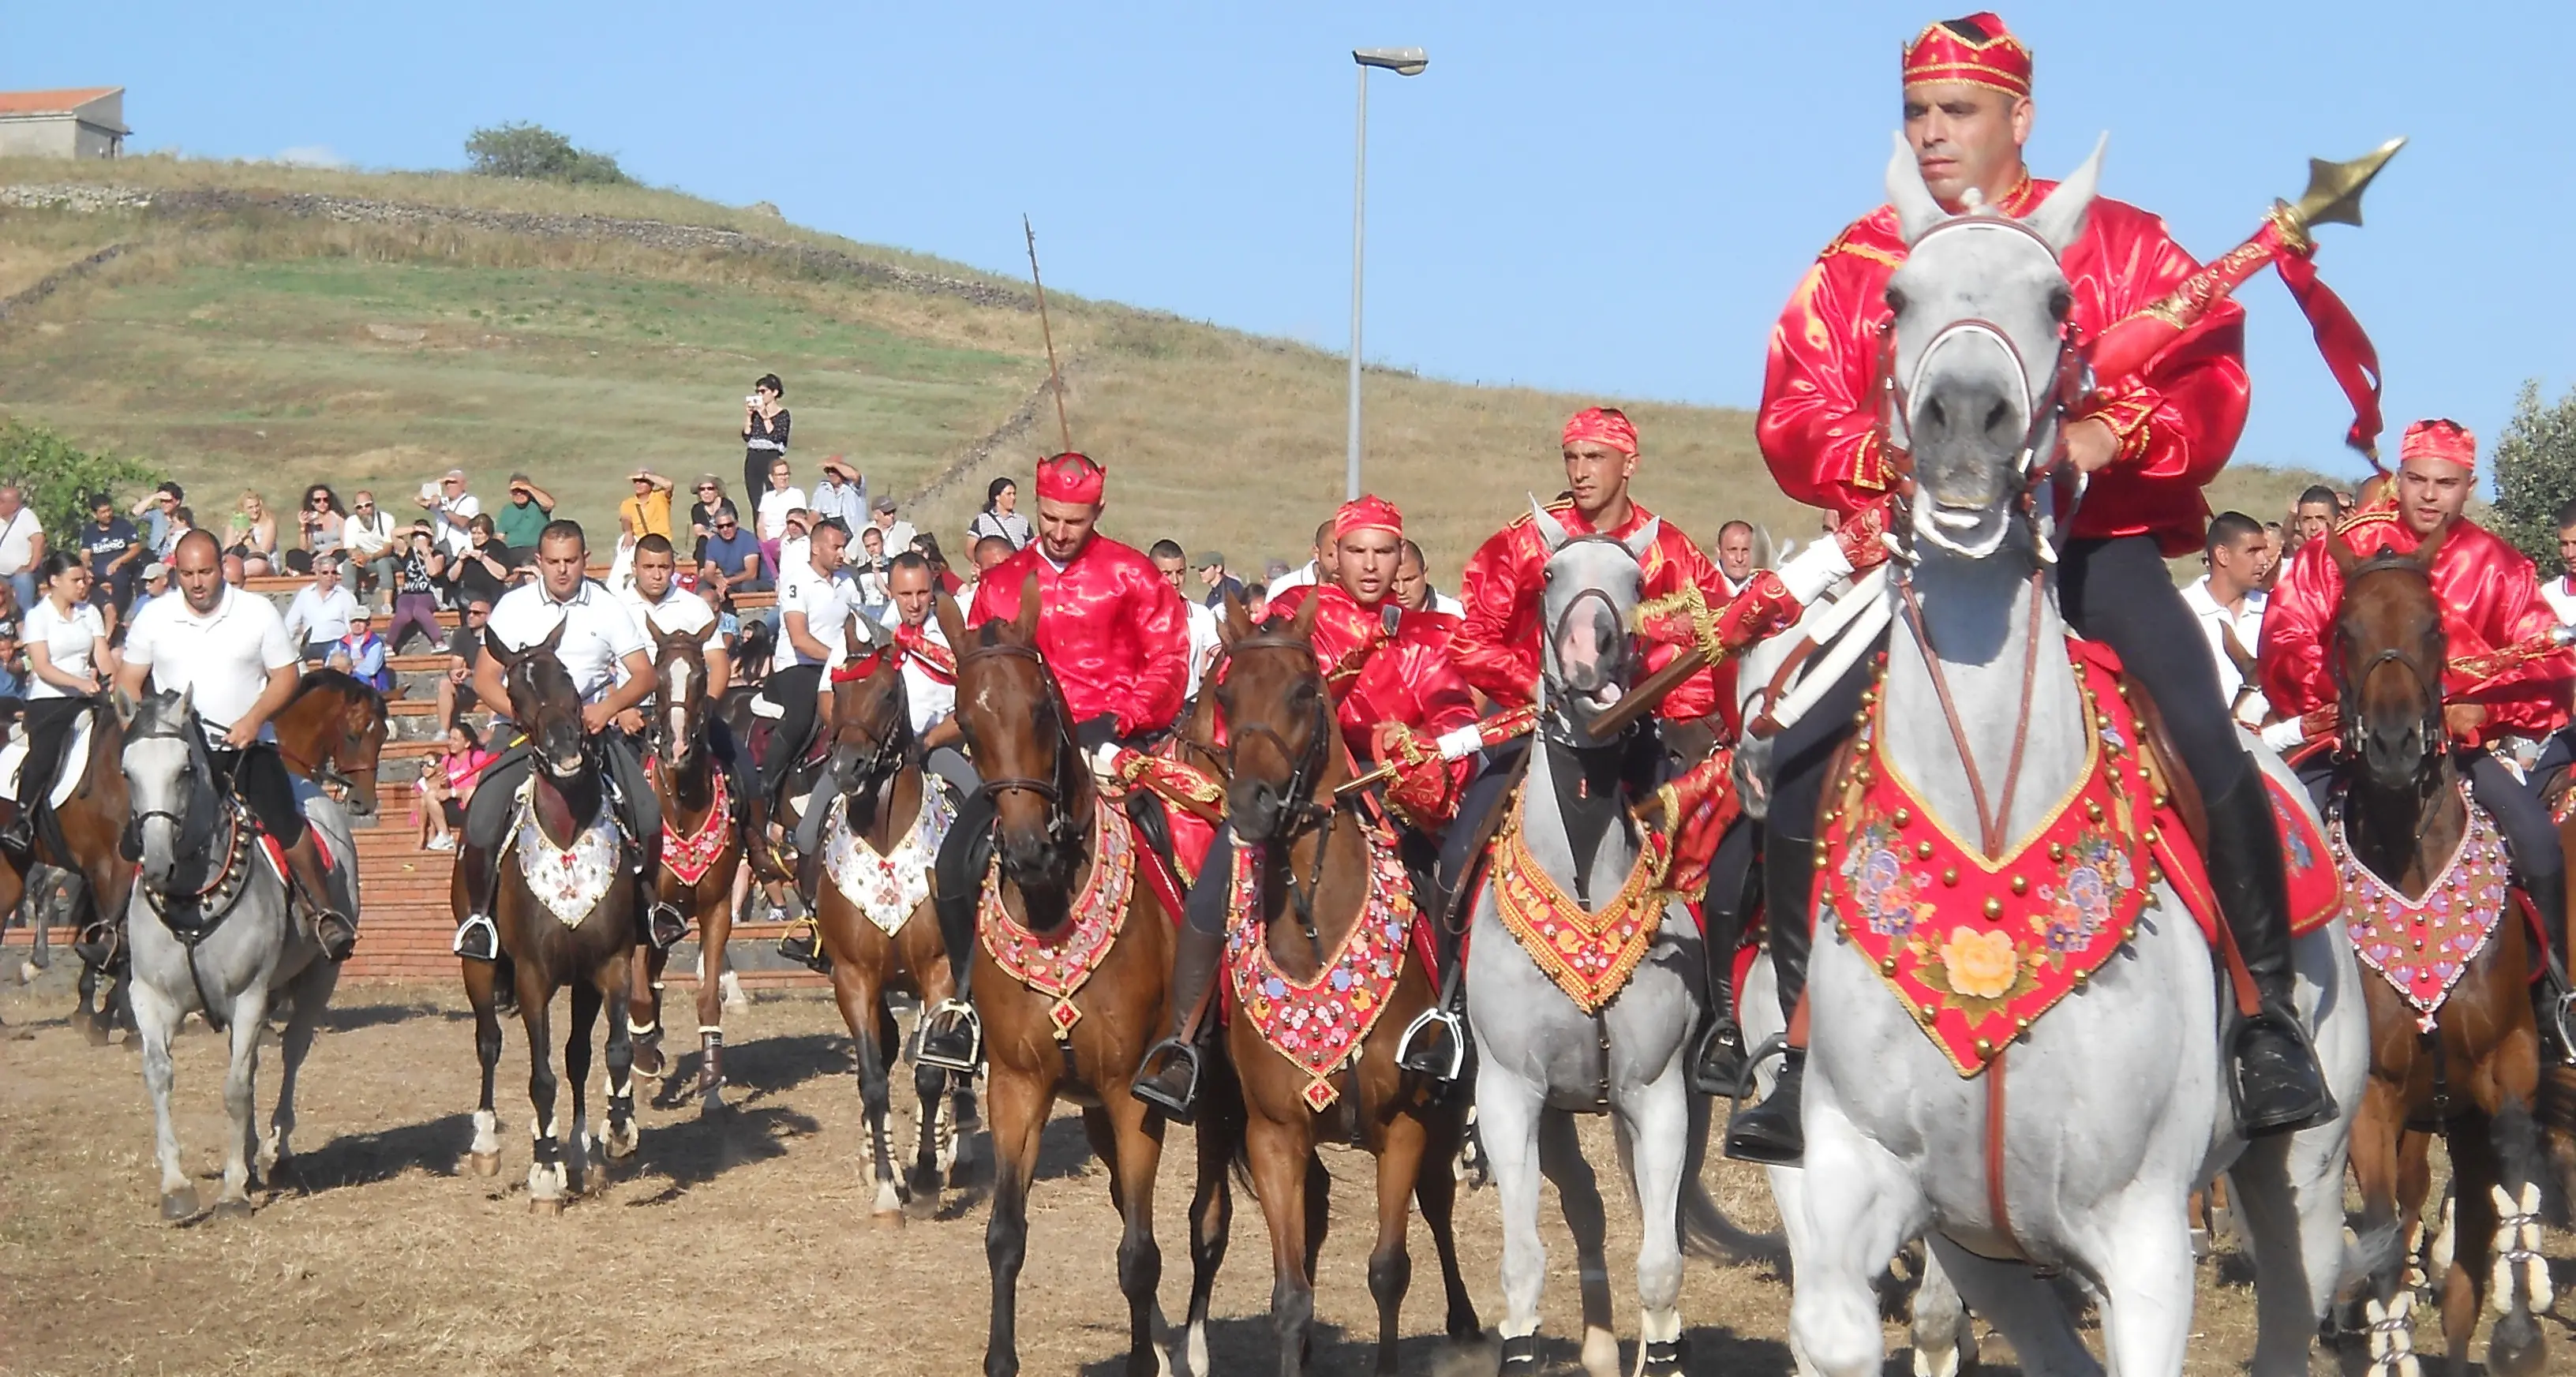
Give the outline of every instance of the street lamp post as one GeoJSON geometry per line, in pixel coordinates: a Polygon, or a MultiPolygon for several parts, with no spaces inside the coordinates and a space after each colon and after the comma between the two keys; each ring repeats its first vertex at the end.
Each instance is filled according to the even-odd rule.
{"type": "Polygon", "coordinates": [[[1352,50],[1358,74],[1354,200],[1354,233],[1348,399],[1348,425],[1346,463],[1346,499],[1356,499],[1361,493],[1361,405],[1363,273],[1365,226],[1365,162],[1368,74],[1371,67],[1394,71],[1401,76],[1415,76],[1427,68],[1427,55],[1422,48],[1370,48],[1352,50]]]}

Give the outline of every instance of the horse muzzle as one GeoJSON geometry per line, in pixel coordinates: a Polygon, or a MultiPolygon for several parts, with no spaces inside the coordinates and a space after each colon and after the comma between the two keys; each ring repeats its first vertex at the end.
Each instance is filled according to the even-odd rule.
{"type": "Polygon", "coordinates": [[[1276,839],[1284,826],[1288,812],[1285,791],[1271,781],[1257,778],[1237,778],[1228,790],[1227,817],[1238,840],[1255,845],[1266,844],[1276,839]]]}

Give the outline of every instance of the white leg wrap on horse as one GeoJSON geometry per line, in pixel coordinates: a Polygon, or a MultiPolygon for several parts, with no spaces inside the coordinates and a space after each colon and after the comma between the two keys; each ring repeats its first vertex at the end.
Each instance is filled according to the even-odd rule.
{"type": "Polygon", "coordinates": [[[497,1116],[490,1110],[477,1109],[473,1114],[474,1134],[470,1151],[482,1155],[494,1154],[500,1150],[497,1140],[497,1116]]]}
{"type": "Polygon", "coordinates": [[[2429,1285],[2446,1276],[2454,1264],[2456,1256],[2455,1198],[2446,1190],[2440,1206],[2437,1229],[2428,1256],[2425,1285],[2429,1285]]]}
{"type": "Polygon", "coordinates": [[[660,1027],[658,1019],[650,1022],[638,1023],[630,1015],[627,1021],[627,1026],[630,1036],[639,1037],[650,1035],[658,1031],[660,1027]]]}
{"type": "Polygon", "coordinates": [[[2373,1298],[2365,1302],[2364,1311],[2369,1330],[2370,1377],[2420,1377],[2420,1368],[2412,1347],[2412,1324],[2413,1292],[2400,1290],[2385,1304],[2373,1298]]]}
{"type": "Polygon", "coordinates": [[[2491,1305],[2500,1316],[2524,1307],[2533,1314],[2547,1311],[2552,1303],[2553,1291],[2546,1258],[2542,1253],[2541,1192],[2538,1183],[2525,1184],[2519,1202],[2501,1184],[2490,1189],[2500,1219],[2491,1244],[2494,1260],[2490,1283],[2491,1305]]]}

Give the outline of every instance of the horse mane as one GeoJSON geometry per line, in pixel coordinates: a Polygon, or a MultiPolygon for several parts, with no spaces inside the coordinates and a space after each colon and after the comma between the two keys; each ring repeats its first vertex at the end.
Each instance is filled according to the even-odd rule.
{"type": "Polygon", "coordinates": [[[296,699],[318,691],[330,692],[345,701],[363,700],[371,704],[375,723],[384,724],[389,712],[383,695],[370,684],[344,671],[325,667],[307,670],[299,677],[296,699]]]}

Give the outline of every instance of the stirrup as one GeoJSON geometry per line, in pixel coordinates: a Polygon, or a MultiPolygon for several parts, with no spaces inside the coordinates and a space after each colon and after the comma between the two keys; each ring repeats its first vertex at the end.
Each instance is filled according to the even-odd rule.
{"type": "Polygon", "coordinates": [[[2544,993],[2542,997],[2544,1032],[2554,1032],[2557,1039],[2556,1055],[2562,1065],[2576,1067],[2576,991],[2563,988],[2553,994],[2544,993]]]}
{"type": "Polygon", "coordinates": [[[489,915],[478,912],[470,914],[459,924],[451,945],[453,953],[465,959],[489,962],[498,959],[500,945],[496,928],[489,915]]]}
{"type": "Polygon", "coordinates": [[[336,964],[346,961],[353,951],[358,935],[355,922],[334,910],[320,909],[313,915],[314,935],[326,959],[336,964]]]}
{"type": "Polygon", "coordinates": [[[979,1017],[971,1004],[951,998],[924,1013],[915,1037],[914,1060],[920,1064],[970,1075],[974,1074],[982,1059],[982,1031],[979,1017]],[[948,1036],[963,1039],[963,1050],[952,1050],[936,1045],[944,1040],[939,1023],[949,1021],[948,1036]]]}
{"type": "Polygon", "coordinates": [[[1730,1019],[1714,1017],[1694,1048],[1691,1061],[1691,1081],[1693,1089],[1701,1094],[1741,1099],[1754,1061],[1743,1043],[1741,1028],[1730,1019]],[[1712,1070],[1709,1064],[1712,1054],[1724,1055],[1725,1060],[1712,1070]]]}
{"type": "Polygon", "coordinates": [[[680,942],[686,935],[688,928],[685,918],[676,906],[666,901],[656,901],[649,910],[647,925],[647,939],[656,951],[667,951],[680,942]]]}
{"type": "Polygon", "coordinates": [[[778,949],[782,957],[799,963],[819,972],[829,973],[832,962],[820,939],[818,923],[810,916],[799,921],[780,939],[778,949]]]}
{"type": "Polygon", "coordinates": [[[1400,1037],[1395,1056],[1399,1068],[1420,1073],[1446,1083],[1455,1082],[1463,1071],[1466,1052],[1466,1035],[1463,1021],[1454,1011],[1435,1003],[1408,1023],[1400,1037]],[[1445,1029],[1449,1040],[1445,1061],[1417,1049],[1417,1038],[1436,1023],[1445,1029]]]}
{"type": "Polygon", "coordinates": [[[2339,1111],[2330,1088],[2325,1085],[2323,1068],[2306,1025],[2294,1011],[2269,1002],[2239,1025],[2226,1053],[2226,1081],[2240,1134],[2248,1138],[2301,1131],[2333,1119],[2339,1111]],[[2284,1031],[2304,1055],[2317,1089],[2316,1100],[2306,1113],[2257,1126],[2250,1121],[2244,1086],[2243,1052],[2247,1036],[2262,1025],[2284,1031]]]}
{"type": "Polygon", "coordinates": [[[1188,1126],[1194,1122],[1202,1081],[1202,1064],[1197,1047],[1185,1039],[1172,1037],[1150,1046],[1130,1087],[1132,1095],[1159,1110],[1170,1120],[1188,1126]],[[1161,1076],[1176,1064],[1186,1070],[1184,1090],[1175,1095],[1164,1087],[1161,1076]]]}

